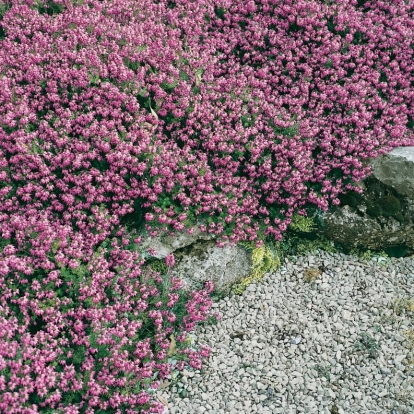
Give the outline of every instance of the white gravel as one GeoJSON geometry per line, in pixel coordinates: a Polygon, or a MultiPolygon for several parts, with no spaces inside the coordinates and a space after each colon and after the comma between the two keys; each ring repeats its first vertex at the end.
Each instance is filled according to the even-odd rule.
{"type": "Polygon", "coordinates": [[[260,413],[389,414],[414,414],[414,258],[393,258],[384,263],[362,261],[356,257],[318,252],[305,256],[291,259],[276,273],[266,275],[262,281],[250,285],[242,296],[232,294],[214,305],[223,317],[216,325],[199,325],[194,333],[198,344],[204,343],[212,347],[212,354],[204,363],[201,372],[188,369],[172,378],[169,387],[156,391],[168,404],[165,413],[193,414],[197,413],[226,414],[260,413]]]}

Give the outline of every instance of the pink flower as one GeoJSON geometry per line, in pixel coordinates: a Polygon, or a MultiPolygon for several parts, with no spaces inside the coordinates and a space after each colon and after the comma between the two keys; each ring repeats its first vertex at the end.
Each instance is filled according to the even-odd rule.
{"type": "MultiPolygon", "coordinates": [[[[170,311],[179,300],[181,280],[172,278],[167,293],[162,276],[148,269],[130,241],[141,243],[137,228],[142,225],[152,237],[164,232],[195,231],[186,228],[187,220],[200,223],[201,231],[216,235],[218,247],[244,240],[255,241],[257,247],[268,234],[280,241],[294,213],[311,204],[322,210],[338,203],[337,195],[371,173],[361,160],[386,153],[396,146],[414,145],[412,75],[414,68],[412,5],[403,0],[368,2],[361,7],[357,2],[282,1],[251,0],[179,2],[157,1],[110,0],[81,2],[8,0],[1,19],[2,33],[0,53],[0,235],[7,243],[0,255],[0,327],[7,350],[0,363],[10,374],[10,382],[0,377],[0,388],[5,396],[0,405],[3,411],[49,410],[70,413],[117,410],[128,403],[127,413],[163,411],[145,390],[144,379],[150,379],[156,371],[168,376],[168,364],[163,361],[171,332],[181,339],[209,314],[213,284],[207,282],[203,290],[191,294],[182,320],[170,311]],[[147,317],[152,317],[156,328],[153,339],[138,340],[147,317]],[[70,396],[82,389],[82,402],[70,403],[70,396]],[[41,400],[37,408],[30,403],[34,392],[41,400]],[[139,394],[121,391],[139,389],[139,394]]],[[[200,367],[207,350],[183,349],[177,367],[200,367]]],[[[176,265],[174,255],[167,256],[165,264],[170,268],[176,265]]]]}
{"type": "Polygon", "coordinates": [[[168,254],[165,259],[166,265],[169,267],[173,267],[175,264],[175,259],[173,254],[171,253],[172,254],[168,254]]]}

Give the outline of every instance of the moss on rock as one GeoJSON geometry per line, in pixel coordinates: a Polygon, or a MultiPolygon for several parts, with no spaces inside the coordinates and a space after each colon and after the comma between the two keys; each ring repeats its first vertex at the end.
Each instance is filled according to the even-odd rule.
{"type": "Polygon", "coordinates": [[[383,211],[381,206],[377,204],[375,200],[367,200],[366,203],[367,208],[366,211],[367,214],[372,217],[379,217],[383,215],[383,211]]]}
{"type": "Polygon", "coordinates": [[[383,197],[381,197],[377,202],[381,205],[383,216],[388,217],[390,217],[401,212],[401,202],[395,196],[391,195],[387,195],[383,197]]]}
{"type": "Polygon", "coordinates": [[[341,203],[341,205],[349,205],[350,207],[357,208],[363,201],[363,196],[360,194],[354,191],[349,191],[348,193],[342,194],[338,196],[339,199],[341,203]]]}
{"type": "Polygon", "coordinates": [[[402,224],[403,222],[404,224],[405,220],[404,215],[400,212],[397,213],[393,215],[393,216],[398,222],[402,224]]]}
{"type": "Polygon", "coordinates": [[[249,242],[239,242],[240,245],[252,251],[252,273],[248,276],[242,279],[240,282],[233,285],[232,289],[234,293],[240,295],[245,291],[246,287],[255,281],[260,281],[267,272],[271,272],[276,270],[280,267],[281,263],[280,257],[275,250],[265,244],[259,248],[255,248],[255,243],[249,242]]]}

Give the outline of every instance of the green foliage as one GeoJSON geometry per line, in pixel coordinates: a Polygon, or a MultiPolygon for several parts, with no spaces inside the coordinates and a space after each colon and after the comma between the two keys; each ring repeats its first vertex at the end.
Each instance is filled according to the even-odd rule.
{"type": "Polygon", "coordinates": [[[72,357],[72,362],[73,362],[75,366],[80,367],[81,365],[84,361],[86,356],[86,352],[87,352],[86,346],[82,345],[81,346],[77,346],[74,350],[72,357]]]}
{"type": "Polygon", "coordinates": [[[226,14],[226,9],[222,8],[215,7],[214,11],[216,16],[221,19],[224,20],[225,12],[226,14]]]}
{"type": "Polygon", "coordinates": [[[368,352],[369,359],[370,358],[374,358],[378,357],[378,351],[377,351],[380,347],[376,340],[366,333],[362,332],[360,335],[360,340],[356,341],[354,345],[357,350],[359,351],[368,352]]]}
{"type": "Polygon", "coordinates": [[[243,279],[232,287],[233,292],[241,295],[248,285],[257,280],[261,280],[266,273],[274,271],[280,266],[281,262],[276,250],[270,246],[264,245],[259,248],[255,248],[255,243],[249,242],[239,242],[239,244],[247,249],[252,251],[252,273],[243,279]]]}
{"type": "Polygon", "coordinates": [[[172,92],[174,89],[178,84],[178,80],[174,80],[170,85],[168,82],[164,81],[161,83],[160,87],[167,92],[172,92]]]}
{"type": "Polygon", "coordinates": [[[330,381],[330,375],[332,367],[331,365],[327,365],[325,366],[317,364],[317,365],[314,366],[314,370],[318,373],[319,376],[325,377],[327,381],[330,381]]]}
{"type": "Polygon", "coordinates": [[[109,164],[107,160],[105,159],[97,160],[99,159],[94,159],[90,162],[92,168],[95,168],[102,172],[107,171],[109,168],[109,164]]]}
{"type": "Polygon", "coordinates": [[[357,30],[354,34],[354,38],[353,38],[352,42],[354,45],[359,44],[366,44],[368,43],[368,39],[367,38],[361,31],[357,30]]]}
{"type": "Polygon", "coordinates": [[[365,262],[368,262],[372,260],[376,260],[377,261],[383,266],[389,263],[389,258],[387,254],[383,251],[378,252],[374,252],[368,249],[366,249],[354,248],[349,251],[349,254],[357,257],[361,260],[365,262]]]}
{"type": "Polygon", "coordinates": [[[155,272],[159,272],[160,274],[164,274],[168,272],[168,268],[165,262],[165,260],[154,258],[149,258],[144,266],[145,267],[149,267],[155,272]]]}
{"type": "Polygon", "coordinates": [[[302,215],[296,214],[294,214],[290,227],[291,230],[299,232],[308,233],[312,232],[315,228],[316,227],[312,217],[306,217],[302,215]]]}
{"type": "Polygon", "coordinates": [[[256,118],[256,115],[254,114],[250,114],[252,115],[243,115],[241,118],[241,122],[244,128],[246,128],[254,126],[256,118]]]}
{"type": "Polygon", "coordinates": [[[73,269],[64,267],[60,269],[62,278],[63,278],[64,282],[57,290],[58,297],[69,297],[76,301],[78,296],[81,283],[86,281],[86,277],[89,273],[87,266],[81,265],[77,268],[73,269]]]}
{"type": "Polygon", "coordinates": [[[400,223],[404,223],[405,221],[404,215],[402,213],[398,212],[393,215],[393,217],[400,223]]]}
{"type": "Polygon", "coordinates": [[[379,200],[379,201],[382,207],[383,214],[385,217],[389,217],[401,212],[401,204],[399,200],[395,197],[392,195],[387,195],[383,197],[379,200]]]}
{"type": "Polygon", "coordinates": [[[184,70],[180,69],[180,80],[185,81],[189,81],[190,79],[190,77],[184,70]]]}
{"type": "Polygon", "coordinates": [[[60,14],[63,12],[64,8],[63,4],[58,4],[52,1],[53,0],[48,0],[47,2],[39,0],[35,1],[35,6],[40,14],[47,14],[51,16],[55,14],[60,14]]]}
{"type": "Polygon", "coordinates": [[[412,254],[412,248],[408,247],[405,243],[399,245],[387,247],[388,248],[384,248],[385,253],[389,256],[392,257],[406,257],[412,254]]]}
{"type": "Polygon", "coordinates": [[[110,356],[110,350],[108,349],[108,345],[103,344],[99,344],[97,343],[98,335],[95,331],[90,336],[89,341],[91,348],[95,348],[98,352],[95,354],[95,358],[99,359],[100,358],[104,358],[110,356]]]}
{"type": "Polygon", "coordinates": [[[202,66],[195,71],[196,86],[197,84],[197,87],[200,83],[202,79],[203,73],[204,75],[205,70],[202,66]]]}
{"type": "Polygon", "coordinates": [[[11,7],[11,3],[7,1],[2,1],[0,4],[0,21],[1,21],[4,15],[11,7]]]}
{"type": "Polygon", "coordinates": [[[122,226],[123,225],[132,230],[133,229],[138,230],[142,228],[145,222],[145,214],[151,209],[142,207],[144,200],[138,198],[134,200],[133,207],[133,212],[127,214],[122,217],[120,221],[122,226]]]}
{"type": "MultiPolygon", "coordinates": [[[[11,4],[7,2],[1,2],[0,5],[0,23],[3,19],[3,17],[7,11],[11,8],[11,4]]],[[[6,38],[6,33],[3,27],[0,24],[0,41],[6,38]]]]}
{"type": "Polygon", "coordinates": [[[348,205],[351,207],[355,208],[362,203],[363,199],[362,195],[354,191],[350,191],[344,194],[340,194],[338,197],[341,203],[341,205],[348,205]]]}
{"type": "Polygon", "coordinates": [[[309,209],[308,213],[311,217],[306,217],[298,214],[294,214],[293,219],[288,229],[285,233],[282,241],[276,242],[270,238],[266,238],[266,244],[271,245],[281,259],[288,256],[303,255],[314,252],[318,250],[322,250],[331,253],[338,252],[338,247],[324,236],[316,232],[317,228],[321,225],[319,222],[319,212],[309,209]]]}
{"type": "Polygon", "coordinates": [[[335,405],[334,404],[331,408],[330,413],[333,414],[339,414],[339,410],[337,406],[335,405]]]}
{"type": "Polygon", "coordinates": [[[11,240],[9,239],[2,238],[0,235],[0,253],[2,252],[4,247],[10,244],[11,244],[11,240]]]}
{"type": "Polygon", "coordinates": [[[275,135],[281,135],[287,137],[292,138],[297,135],[298,135],[299,131],[299,123],[295,123],[292,125],[288,127],[283,127],[277,126],[271,121],[269,121],[270,126],[273,128],[275,135]]]}
{"type": "Polygon", "coordinates": [[[316,252],[318,250],[325,251],[329,253],[334,253],[338,251],[333,242],[330,241],[324,237],[321,236],[313,240],[304,238],[302,239],[297,238],[296,243],[294,247],[297,255],[303,255],[316,252]]]}
{"type": "Polygon", "coordinates": [[[369,200],[366,202],[367,206],[366,212],[369,216],[374,217],[380,217],[383,215],[383,211],[381,206],[376,203],[375,201],[369,200]]]}

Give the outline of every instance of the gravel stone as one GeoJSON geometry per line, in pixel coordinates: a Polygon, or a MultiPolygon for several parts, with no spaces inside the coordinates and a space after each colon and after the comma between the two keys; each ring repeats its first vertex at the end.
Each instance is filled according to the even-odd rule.
{"type": "Polygon", "coordinates": [[[414,334],[414,312],[409,306],[397,305],[414,298],[414,257],[394,258],[381,262],[373,260],[365,262],[355,257],[318,251],[312,254],[287,259],[277,272],[266,274],[262,281],[251,284],[241,296],[231,294],[213,305],[213,309],[218,310],[223,318],[215,325],[198,325],[194,331],[195,343],[208,345],[212,350],[209,358],[205,360],[200,372],[188,367],[182,373],[176,371],[177,377],[162,393],[169,401],[165,413],[241,414],[246,413],[294,414],[298,413],[347,414],[358,413],[393,414],[414,413],[414,344],[407,339],[407,333],[414,334]],[[307,283],[303,278],[307,267],[324,269],[318,279],[307,283]],[[243,336],[233,337],[234,332],[244,332],[243,336]],[[185,399],[180,394],[183,389],[188,391],[185,399]]]}

